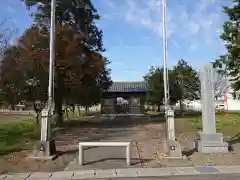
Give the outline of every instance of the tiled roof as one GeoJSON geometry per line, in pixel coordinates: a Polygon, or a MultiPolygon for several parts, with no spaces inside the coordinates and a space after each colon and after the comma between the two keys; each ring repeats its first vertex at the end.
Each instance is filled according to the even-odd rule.
{"type": "Polygon", "coordinates": [[[148,90],[148,88],[147,83],[143,82],[113,82],[113,83],[110,87],[108,91],[109,92],[147,92],[148,90]]]}

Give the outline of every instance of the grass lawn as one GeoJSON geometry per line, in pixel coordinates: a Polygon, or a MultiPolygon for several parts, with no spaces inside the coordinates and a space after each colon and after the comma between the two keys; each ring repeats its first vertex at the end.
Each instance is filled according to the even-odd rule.
{"type": "MultiPolygon", "coordinates": [[[[226,135],[231,136],[233,136],[239,133],[240,133],[240,113],[216,113],[216,128],[218,132],[222,132],[226,135]]],[[[182,117],[181,119],[177,119],[177,124],[181,124],[182,126],[181,125],[182,130],[195,131],[201,131],[202,129],[202,122],[201,118],[203,118],[199,115],[195,115],[197,116],[190,116],[182,117]]]]}
{"type": "Polygon", "coordinates": [[[12,122],[17,122],[25,120],[31,120],[35,118],[33,115],[27,115],[11,114],[5,114],[0,112],[0,124],[4,124],[12,122]]]}
{"type": "Polygon", "coordinates": [[[149,111],[147,111],[146,114],[149,115],[156,115],[165,114],[163,112],[149,111]]]}
{"type": "MultiPolygon", "coordinates": [[[[22,117],[18,115],[6,115],[0,114],[0,156],[7,155],[14,152],[18,152],[22,150],[31,149],[33,145],[33,143],[40,139],[40,126],[36,125],[36,121],[30,117],[26,117],[24,116],[22,117]],[[24,117],[26,118],[24,121],[24,117]],[[28,119],[30,120],[25,120],[28,119]]],[[[64,119],[66,123],[68,120],[80,120],[84,121],[87,120],[96,114],[97,113],[91,113],[91,112],[88,114],[82,113],[79,117],[78,113],[72,114],[74,113],[69,112],[69,119],[64,114],[64,119]]],[[[55,131],[59,130],[55,127],[55,131]]]]}
{"type": "Polygon", "coordinates": [[[69,113],[68,111],[68,117],[66,113],[64,113],[64,120],[68,121],[69,120],[82,120],[86,118],[90,118],[100,113],[101,112],[90,112],[87,114],[84,112],[83,111],[80,115],[78,112],[76,112],[73,114],[74,113],[70,111],[69,113]]]}
{"type": "Polygon", "coordinates": [[[5,121],[4,123],[0,123],[0,156],[9,154],[13,152],[17,152],[25,149],[32,148],[32,142],[34,142],[39,139],[40,133],[39,127],[36,124],[34,120],[20,120],[18,121],[11,121],[7,123],[5,121]]]}
{"type": "MultiPolygon", "coordinates": [[[[40,128],[36,125],[35,120],[26,120],[6,121],[0,120],[0,156],[1,156],[27,149],[31,149],[34,142],[40,138],[40,128]]],[[[240,113],[216,113],[216,124],[218,132],[222,132],[226,135],[233,136],[240,133],[240,113]]],[[[203,130],[202,129],[201,115],[196,115],[192,116],[185,116],[180,119],[176,117],[176,126],[177,130],[182,131],[186,131],[195,132],[203,130]]],[[[88,117],[95,114],[89,114],[87,117],[84,113],[83,116],[77,117],[69,113],[71,119],[80,119],[84,121],[88,117]]],[[[155,124],[157,122],[162,123],[163,121],[162,119],[154,120],[155,124]]]]}

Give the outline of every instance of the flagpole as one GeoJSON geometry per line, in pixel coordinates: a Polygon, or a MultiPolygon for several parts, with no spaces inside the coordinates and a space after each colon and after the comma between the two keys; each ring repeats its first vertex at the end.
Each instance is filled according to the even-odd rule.
{"type": "Polygon", "coordinates": [[[166,0],[162,0],[162,35],[163,51],[163,61],[164,75],[163,73],[164,79],[164,99],[165,113],[165,115],[169,107],[169,91],[168,76],[167,59],[167,42],[166,25],[166,0]]]}
{"type": "Polygon", "coordinates": [[[55,48],[54,50],[55,42],[55,18],[56,0],[52,0],[51,3],[51,15],[50,36],[50,45],[49,43],[50,48],[49,69],[48,93],[48,99],[47,110],[44,109],[42,112],[41,121],[41,140],[35,144],[33,152],[33,154],[28,158],[48,160],[53,160],[56,156],[56,148],[54,139],[52,139],[51,132],[52,131],[51,126],[51,118],[53,114],[52,115],[53,95],[53,82],[54,70],[53,68],[55,56],[55,48]]]}
{"type": "MultiPolygon", "coordinates": [[[[43,129],[47,128],[46,130],[46,134],[42,136],[45,139],[41,139],[47,142],[52,140],[51,134],[51,118],[53,115],[53,94],[54,74],[54,70],[55,52],[55,16],[56,4],[56,0],[52,0],[51,3],[51,12],[50,37],[50,45],[49,43],[50,49],[49,68],[49,72],[48,91],[48,98],[47,111],[46,126],[48,127],[42,127],[43,129]]],[[[44,133],[44,130],[43,131],[44,133]]]]}
{"type": "Polygon", "coordinates": [[[56,0],[52,0],[51,3],[51,18],[50,35],[50,52],[49,69],[49,74],[48,91],[48,111],[49,115],[51,113],[52,115],[53,101],[53,97],[54,75],[54,69],[55,51],[55,16],[56,4],[56,0]]]}

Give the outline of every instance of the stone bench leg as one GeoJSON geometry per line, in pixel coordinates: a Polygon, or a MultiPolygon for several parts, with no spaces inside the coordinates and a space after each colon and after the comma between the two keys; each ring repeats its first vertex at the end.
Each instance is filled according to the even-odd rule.
{"type": "Polygon", "coordinates": [[[131,164],[131,145],[129,144],[126,148],[126,157],[127,165],[130,166],[131,164]]]}
{"type": "Polygon", "coordinates": [[[79,165],[81,165],[81,167],[84,163],[84,147],[81,145],[79,145],[79,165]]]}

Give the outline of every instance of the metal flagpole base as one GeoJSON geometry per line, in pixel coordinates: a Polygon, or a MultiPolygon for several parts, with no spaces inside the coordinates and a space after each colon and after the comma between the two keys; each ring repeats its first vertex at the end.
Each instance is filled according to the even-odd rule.
{"type": "Polygon", "coordinates": [[[48,141],[39,141],[35,144],[32,154],[27,158],[30,159],[47,160],[53,160],[55,159],[57,155],[55,143],[55,140],[52,140],[48,141]]]}
{"type": "Polygon", "coordinates": [[[179,141],[173,140],[166,140],[164,143],[164,155],[166,155],[162,157],[165,158],[172,158],[181,159],[185,157],[182,156],[182,152],[181,147],[179,141]]]}

